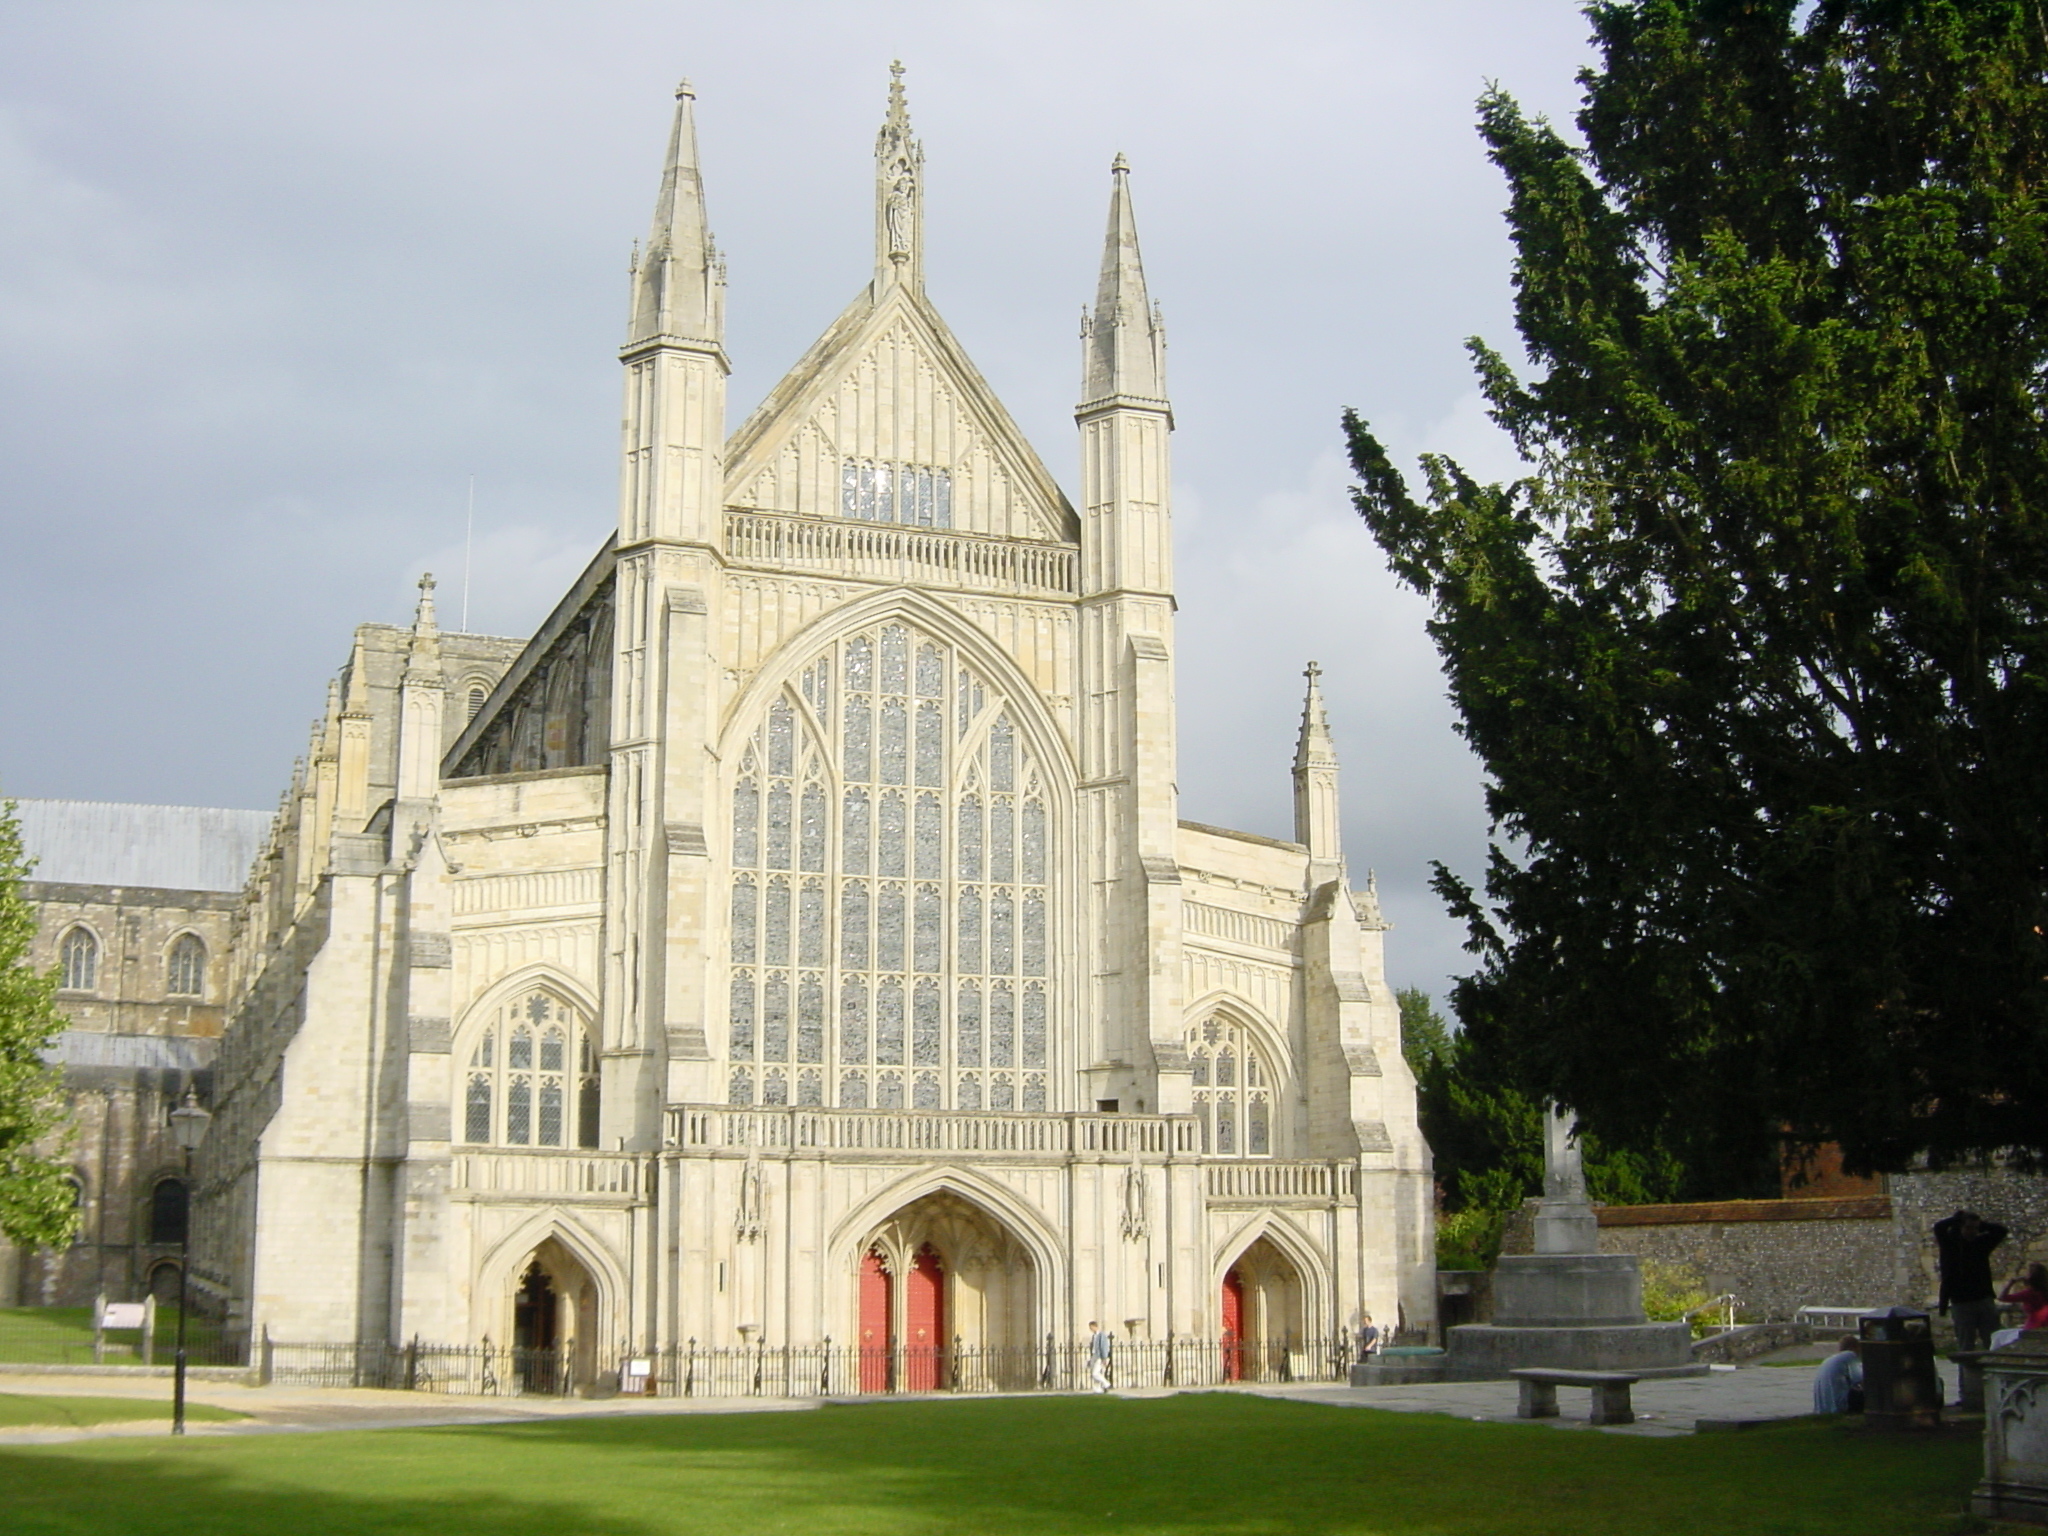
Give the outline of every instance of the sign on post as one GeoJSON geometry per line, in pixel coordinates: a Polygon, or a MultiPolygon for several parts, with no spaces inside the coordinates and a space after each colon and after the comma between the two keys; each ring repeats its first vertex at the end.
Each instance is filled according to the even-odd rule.
{"type": "Polygon", "coordinates": [[[156,1301],[153,1295],[141,1302],[125,1303],[109,1303],[102,1294],[96,1299],[94,1323],[94,1358],[96,1364],[104,1362],[105,1334],[110,1331],[139,1330],[138,1350],[145,1365],[153,1362],[153,1347],[156,1301]]]}

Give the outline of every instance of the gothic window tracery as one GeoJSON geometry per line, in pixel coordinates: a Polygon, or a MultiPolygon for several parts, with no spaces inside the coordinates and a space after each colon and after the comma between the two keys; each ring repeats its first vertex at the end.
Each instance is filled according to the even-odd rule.
{"type": "Polygon", "coordinates": [[[1264,1157],[1273,1155],[1274,1080],[1272,1069],[1247,1028],[1219,1013],[1192,1028],[1188,1041],[1195,1114],[1202,1127],[1204,1150],[1219,1156],[1264,1157]]]}
{"type": "Polygon", "coordinates": [[[548,989],[535,987],[500,1009],[475,1040],[469,1055],[463,1098],[463,1141],[474,1144],[545,1147],[598,1146],[599,1070],[589,1024],[572,1005],[548,989]]]}
{"type": "Polygon", "coordinates": [[[179,937],[171,947],[166,961],[166,991],[176,996],[199,996],[203,994],[206,959],[205,945],[197,936],[189,933],[179,937]]]}
{"type": "Polygon", "coordinates": [[[64,990],[90,991],[96,988],[99,959],[99,944],[95,935],[84,926],[74,926],[65,935],[60,943],[61,985],[64,990]]]}
{"type": "Polygon", "coordinates": [[[840,515],[848,519],[944,529],[953,527],[951,472],[931,466],[848,458],[842,461],[840,515]]]}
{"type": "Polygon", "coordinates": [[[731,1103],[830,1102],[841,1108],[1048,1109],[1053,891],[1049,779],[1016,728],[1006,701],[947,644],[892,621],[835,642],[770,704],[734,771],[726,1082],[731,1103]],[[789,890],[795,889],[793,942],[779,936],[791,921],[789,890]]]}

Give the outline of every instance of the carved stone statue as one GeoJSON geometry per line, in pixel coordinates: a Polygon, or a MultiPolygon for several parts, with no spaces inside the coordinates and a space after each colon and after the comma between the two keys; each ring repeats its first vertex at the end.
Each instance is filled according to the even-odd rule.
{"type": "Polygon", "coordinates": [[[907,165],[899,164],[887,195],[885,206],[885,227],[890,258],[897,260],[906,260],[911,250],[915,181],[907,165]]]}
{"type": "Polygon", "coordinates": [[[1149,1232],[1148,1201],[1148,1181],[1142,1165],[1134,1152],[1123,1182],[1122,1236],[1127,1240],[1134,1241],[1142,1240],[1149,1232]]]}

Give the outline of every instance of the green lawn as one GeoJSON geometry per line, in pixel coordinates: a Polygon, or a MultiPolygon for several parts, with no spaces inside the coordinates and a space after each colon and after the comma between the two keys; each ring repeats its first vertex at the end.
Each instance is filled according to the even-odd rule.
{"type": "MultiPolygon", "coordinates": [[[[0,1308],[0,1362],[15,1364],[93,1364],[91,1307],[0,1308]]],[[[107,1334],[106,1364],[128,1364],[140,1362],[140,1330],[122,1330],[107,1334]]],[[[156,1320],[156,1363],[169,1364],[175,1350],[176,1306],[159,1307],[156,1320]]],[[[215,1342],[215,1325],[209,1320],[195,1317],[188,1329],[188,1356],[198,1363],[215,1342]]]]}
{"type": "MultiPolygon", "coordinates": [[[[114,1397],[15,1394],[0,1392],[0,1429],[23,1427],[86,1426],[105,1423],[160,1419],[168,1423],[172,1411],[168,1388],[161,1400],[114,1397]]],[[[191,1421],[226,1421],[247,1417],[233,1411],[187,1402],[187,1418],[191,1421]]]]}
{"type": "Polygon", "coordinates": [[[1775,1536],[1917,1536],[1977,1528],[1958,1517],[1982,1456],[1971,1437],[1877,1438],[1818,1421],[1735,1436],[1651,1438],[1338,1408],[1221,1393],[1136,1401],[1079,1397],[858,1405],[794,1413],[567,1419],[506,1426],[189,1439],[125,1439],[0,1449],[0,1502],[9,1536],[120,1531],[295,1536],[486,1536],[545,1531],[571,1536],[800,1532],[808,1536],[915,1536],[943,1532],[1166,1532],[1229,1536],[1544,1536],[1731,1536],[1768,1532],[1775,1536]]]}

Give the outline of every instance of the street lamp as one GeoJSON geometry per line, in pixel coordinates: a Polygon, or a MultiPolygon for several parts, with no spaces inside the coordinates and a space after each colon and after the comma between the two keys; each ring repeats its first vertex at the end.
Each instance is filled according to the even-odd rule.
{"type": "Polygon", "coordinates": [[[193,1202],[192,1157],[205,1136],[213,1115],[198,1103],[195,1092],[189,1086],[181,1103],[169,1116],[173,1137],[183,1153],[184,1168],[185,1216],[181,1247],[179,1307],[176,1329],[173,1435],[185,1434],[186,1346],[186,1319],[189,1291],[188,1283],[193,1202]]]}

